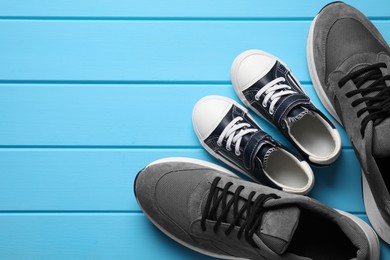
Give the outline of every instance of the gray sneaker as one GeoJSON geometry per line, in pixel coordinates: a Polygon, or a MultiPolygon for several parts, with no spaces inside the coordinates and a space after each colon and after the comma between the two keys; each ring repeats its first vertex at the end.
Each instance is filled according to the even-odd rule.
{"type": "Polygon", "coordinates": [[[325,260],[357,259],[378,260],[380,251],[378,238],[370,226],[360,219],[345,212],[338,212],[306,196],[289,194],[265,186],[242,180],[228,170],[207,162],[186,158],[169,158],[153,162],[140,171],[135,180],[134,191],[138,202],[147,217],[163,232],[176,241],[198,252],[214,257],[228,259],[276,259],[303,260],[314,259],[325,260]]]}
{"type": "Polygon", "coordinates": [[[316,91],[324,106],[345,128],[363,170],[362,178],[365,207],[371,223],[381,238],[390,244],[390,177],[389,173],[390,163],[390,48],[382,36],[367,17],[354,8],[341,2],[334,2],[324,7],[314,20],[310,29],[307,46],[307,57],[310,74],[316,91]]]}

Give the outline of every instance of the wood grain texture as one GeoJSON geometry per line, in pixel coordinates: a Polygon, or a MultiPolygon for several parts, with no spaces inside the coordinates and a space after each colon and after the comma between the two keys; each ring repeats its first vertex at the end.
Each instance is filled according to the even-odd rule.
{"type": "MultiPolygon", "coordinates": [[[[201,148],[199,142],[193,130],[191,117],[193,107],[200,98],[207,95],[220,95],[238,99],[231,85],[185,85],[181,84],[127,85],[84,85],[76,84],[70,85],[40,84],[36,85],[2,84],[0,88],[0,137],[0,147],[72,147],[76,146],[89,147],[109,146],[114,147],[174,147],[178,146],[182,147],[201,148]]],[[[259,124],[276,139],[291,147],[277,129],[259,117],[255,116],[259,124]]],[[[324,110],[312,86],[305,85],[305,90],[319,108],[324,110]]],[[[342,137],[343,147],[350,149],[351,145],[343,128],[337,125],[342,137]]]]}
{"type": "MultiPolygon", "coordinates": [[[[155,160],[167,157],[189,157],[212,161],[226,167],[223,163],[214,159],[203,149],[65,149],[0,149],[0,188],[1,192],[0,203],[0,211],[71,211],[125,211],[130,212],[139,211],[133,192],[133,182],[136,175],[144,166],[155,160]]],[[[364,212],[361,190],[360,168],[352,149],[343,151],[340,159],[330,167],[324,168],[314,168],[316,183],[311,196],[333,207],[358,214],[364,212]]]]}
{"type": "MultiPolygon", "coordinates": [[[[157,0],[141,1],[113,0],[61,0],[57,1],[43,0],[33,0],[25,1],[21,5],[20,1],[8,0],[4,0],[0,2],[0,16],[17,18],[34,17],[44,17],[54,19],[63,17],[72,18],[125,18],[129,19],[138,18],[168,17],[169,18],[206,18],[210,17],[215,18],[268,18],[272,19],[299,18],[313,18],[321,8],[330,1],[325,0],[308,1],[272,0],[264,0],[260,1],[254,0],[241,1],[229,0],[215,0],[211,1],[205,0],[189,1],[171,0],[161,1],[157,0]]],[[[368,1],[348,0],[343,2],[351,4],[364,11],[365,14],[371,17],[388,17],[389,2],[386,0],[372,0],[368,1]]]]}
{"type": "MultiPolygon", "coordinates": [[[[306,40],[311,21],[161,21],[56,21],[2,20],[0,24],[1,39],[0,44],[0,82],[57,82],[101,82],[105,83],[116,82],[122,83],[135,82],[200,82],[229,83],[231,63],[238,54],[249,49],[260,49],[273,54],[285,61],[299,79],[305,83],[310,82],[305,56],[306,40]]],[[[385,19],[373,22],[383,34],[386,40],[390,40],[390,22],[385,19]]]]}
{"type": "MultiPolygon", "coordinates": [[[[324,111],[312,87],[306,63],[305,50],[307,33],[312,19],[327,1],[254,0],[242,1],[231,0],[163,1],[93,0],[38,0],[24,1],[2,0],[0,4],[0,259],[209,259],[177,244],[158,231],[141,212],[133,194],[133,183],[136,173],[151,161],[165,157],[180,156],[199,158],[220,164],[202,149],[192,129],[191,119],[192,107],[202,96],[214,94],[227,96],[238,100],[230,84],[229,73],[231,63],[237,54],[245,50],[255,48],[270,52],[285,61],[301,81],[315,104],[324,111]]],[[[343,143],[342,155],[334,165],[326,168],[314,168],[316,183],[311,196],[331,206],[351,212],[367,221],[362,200],[360,168],[344,129],[337,124],[343,143]]],[[[390,2],[386,0],[361,1],[347,0],[369,17],[383,34],[390,41],[390,2]]],[[[260,125],[276,139],[291,147],[275,128],[255,116],[260,125]]],[[[381,260],[390,259],[390,247],[382,243],[381,260]]]]}

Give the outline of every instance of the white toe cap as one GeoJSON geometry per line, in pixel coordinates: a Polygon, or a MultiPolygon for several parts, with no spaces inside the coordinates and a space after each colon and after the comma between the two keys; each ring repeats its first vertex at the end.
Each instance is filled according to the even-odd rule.
{"type": "Polygon", "coordinates": [[[202,140],[206,139],[219,124],[226,115],[231,108],[234,103],[234,101],[228,98],[217,96],[208,96],[199,100],[195,106],[193,110],[192,119],[194,128],[198,138],[202,140]]]}
{"type": "Polygon", "coordinates": [[[257,81],[266,75],[272,68],[277,60],[274,56],[259,50],[249,50],[244,52],[237,56],[232,65],[231,70],[231,77],[234,88],[238,90],[242,91],[251,86],[257,81]]]}

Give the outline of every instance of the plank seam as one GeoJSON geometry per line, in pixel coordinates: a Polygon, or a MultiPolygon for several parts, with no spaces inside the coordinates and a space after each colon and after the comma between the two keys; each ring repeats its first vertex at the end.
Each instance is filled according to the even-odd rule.
{"type": "MultiPolygon", "coordinates": [[[[102,211],[96,210],[77,210],[79,211],[73,210],[51,210],[47,211],[43,210],[21,210],[19,211],[0,211],[0,215],[2,214],[6,215],[7,214],[70,214],[68,215],[75,214],[140,214],[144,215],[142,211],[140,210],[122,210],[124,211],[116,210],[100,210],[102,211]]],[[[366,212],[362,211],[347,211],[351,214],[358,215],[366,215],[366,212]]]]}
{"type": "Polygon", "coordinates": [[[0,214],[83,214],[87,213],[88,214],[112,214],[110,213],[117,214],[123,214],[121,213],[130,214],[142,214],[144,213],[140,210],[0,210],[0,214]]]}
{"type": "MultiPolygon", "coordinates": [[[[0,16],[0,20],[16,20],[39,21],[166,21],[170,22],[175,21],[209,21],[213,22],[236,21],[240,22],[253,21],[312,21],[314,18],[314,16],[304,17],[131,17],[121,16],[117,17],[109,16],[89,16],[91,17],[83,16],[0,16]]],[[[385,21],[390,20],[390,16],[372,16],[368,18],[372,21],[385,21]]]]}
{"type": "MultiPolygon", "coordinates": [[[[174,81],[164,80],[160,81],[156,80],[157,81],[139,80],[124,81],[112,80],[0,80],[0,84],[40,84],[44,85],[49,84],[67,84],[90,85],[227,85],[231,85],[231,81],[199,81],[195,80],[193,81],[189,80],[181,81],[174,81]]],[[[312,81],[299,81],[303,85],[312,85],[312,81]]]]}
{"type": "MultiPolygon", "coordinates": [[[[172,145],[160,146],[153,145],[147,146],[149,145],[126,146],[103,146],[95,145],[97,146],[89,145],[79,145],[75,146],[69,145],[64,145],[60,146],[56,145],[0,145],[0,149],[5,149],[3,150],[10,149],[59,149],[57,150],[66,149],[84,149],[89,150],[87,149],[115,150],[124,150],[128,149],[129,150],[140,149],[138,150],[145,149],[149,150],[154,149],[158,150],[181,149],[179,150],[192,149],[203,150],[203,147],[195,145],[171,146],[172,145]]],[[[344,146],[346,147],[342,147],[342,150],[352,150],[352,147],[348,146],[344,146]]]]}

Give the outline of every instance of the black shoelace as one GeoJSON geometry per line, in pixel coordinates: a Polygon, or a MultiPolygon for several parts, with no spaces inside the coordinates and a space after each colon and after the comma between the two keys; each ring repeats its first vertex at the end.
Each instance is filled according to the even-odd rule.
{"type": "Polygon", "coordinates": [[[235,226],[241,225],[237,235],[240,240],[244,231],[245,231],[245,239],[254,246],[257,247],[253,240],[253,235],[261,224],[261,220],[264,213],[264,203],[271,198],[276,199],[280,197],[275,194],[259,194],[253,203],[252,199],[256,194],[255,190],[251,192],[243,206],[238,210],[238,204],[241,192],[245,187],[241,185],[237,187],[231,199],[228,201],[229,188],[234,184],[231,182],[226,183],[221,193],[217,186],[221,178],[217,177],[213,180],[202,216],[201,223],[201,227],[204,232],[206,229],[206,219],[216,221],[213,228],[216,233],[222,222],[227,223],[227,215],[233,206],[233,214],[234,218],[227,230],[225,231],[225,235],[229,235],[235,226]],[[221,203],[222,210],[219,216],[217,216],[218,208],[221,203]],[[246,214],[246,220],[241,219],[245,212],[246,214]],[[240,221],[244,223],[240,225],[240,221]]]}
{"type": "Polygon", "coordinates": [[[363,68],[347,75],[339,81],[339,88],[346,84],[349,80],[353,81],[357,88],[358,89],[346,93],[346,97],[351,97],[357,94],[361,94],[363,98],[359,98],[352,102],[352,106],[355,107],[364,102],[366,103],[366,107],[361,109],[356,113],[359,118],[363,113],[368,112],[369,114],[362,120],[361,127],[361,134],[364,138],[364,132],[368,123],[372,120],[375,126],[390,116],[390,87],[386,85],[386,80],[390,80],[390,75],[383,76],[380,68],[387,67],[385,63],[378,63],[363,68]],[[375,81],[364,89],[359,89],[363,84],[371,79],[375,81]],[[368,93],[379,91],[375,96],[367,96],[368,93]]]}

